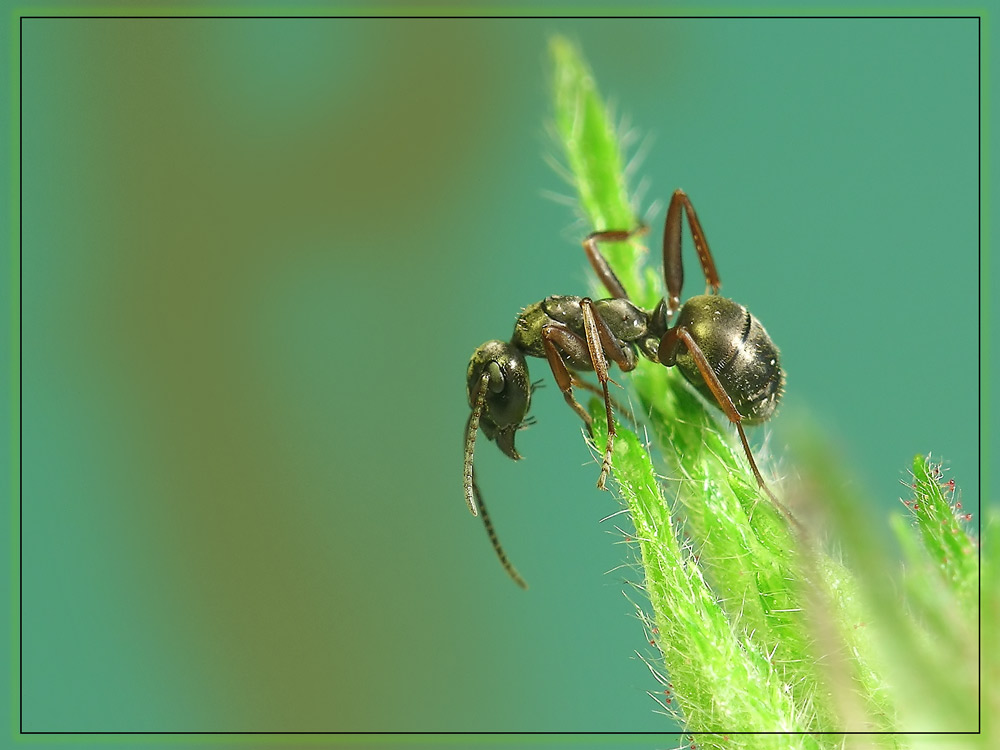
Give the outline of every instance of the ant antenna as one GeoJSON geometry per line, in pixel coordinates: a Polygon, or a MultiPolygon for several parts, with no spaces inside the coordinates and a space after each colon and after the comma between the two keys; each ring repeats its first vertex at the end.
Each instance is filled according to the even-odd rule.
{"type": "Polygon", "coordinates": [[[467,424],[465,439],[464,468],[464,488],[466,500],[470,511],[474,517],[478,514],[476,499],[478,492],[474,489],[473,462],[476,437],[478,432],[480,419],[485,400],[485,396],[489,377],[489,372],[485,368],[475,389],[474,405],[467,424]]]}
{"type": "Polygon", "coordinates": [[[510,562],[500,543],[481,497],[480,491],[473,475],[472,480],[472,486],[487,533],[503,567],[514,582],[523,589],[527,589],[528,585],[513,566],[510,562]]]}
{"type": "Polygon", "coordinates": [[[529,587],[510,562],[500,543],[483,501],[475,478],[473,461],[475,445],[480,419],[486,396],[489,372],[485,369],[475,389],[474,404],[466,427],[464,465],[464,486],[467,503],[473,515],[481,515],[483,522],[492,545],[503,567],[516,584],[525,590],[529,587]]]}

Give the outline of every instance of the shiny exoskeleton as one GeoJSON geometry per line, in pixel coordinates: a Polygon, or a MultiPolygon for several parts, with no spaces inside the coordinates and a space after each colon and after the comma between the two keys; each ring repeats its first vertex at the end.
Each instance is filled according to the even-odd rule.
{"type": "Polygon", "coordinates": [[[468,400],[472,409],[465,432],[464,491],[472,515],[482,515],[489,537],[507,573],[521,586],[527,588],[501,547],[483,503],[474,472],[475,441],[479,429],[512,459],[521,458],[515,447],[515,433],[525,425],[532,391],[526,356],[545,358],[565,399],[590,429],[591,417],[574,397],[573,386],[597,390],[574,374],[579,371],[595,371],[605,403],[609,431],[597,487],[603,488],[610,470],[615,428],[609,388],[609,363],[614,362],[624,372],[635,368],[639,355],[668,367],[675,366],[708,401],[717,405],[736,427],[752,470],[760,487],[780,506],[764,482],[753,457],[742,425],[763,423],[773,415],[783,392],[784,378],[778,350],[759,321],[743,306],[717,294],[721,283],[703,230],[687,194],[677,189],[668,207],[663,240],[663,267],[667,296],[650,312],[633,304],[598,247],[598,243],[626,240],[645,229],[595,231],[583,243],[589,262],[612,297],[599,300],[573,296],[551,296],[522,310],[510,341],[489,340],[474,352],[467,371],[468,400]],[[682,213],[686,214],[708,290],[680,305],[683,276],[681,253],[682,213]]]}

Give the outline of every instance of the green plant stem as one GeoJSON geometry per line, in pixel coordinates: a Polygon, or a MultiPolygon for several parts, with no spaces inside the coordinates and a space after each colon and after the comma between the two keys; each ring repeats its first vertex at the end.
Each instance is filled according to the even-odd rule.
{"type": "MultiPolygon", "coordinates": [[[[728,615],[710,589],[692,552],[681,549],[675,526],[648,455],[636,435],[623,427],[616,441],[615,472],[622,497],[631,512],[646,578],[645,587],[653,608],[657,639],[669,672],[674,695],[682,707],[688,729],[704,733],[736,726],[751,731],[809,731],[810,720],[797,709],[790,686],[782,678],[758,642],[732,628],[728,615]]],[[[595,439],[599,446],[606,437],[606,428],[601,421],[602,402],[594,401],[595,439]]],[[[820,747],[815,738],[804,736],[784,747],[820,747]]]]}
{"type": "MultiPolygon", "coordinates": [[[[631,514],[652,615],[644,615],[669,677],[663,706],[677,713],[700,746],[737,747],[785,747],[842,747],[844,737],[818,734],[771,738],[718,735],[723,731],[829,732],[833,731],[966,730],[974,727],[975,684],[976,544],[965,530],[963,516],[951,501],[955,485],[941,482],[940,467],[918,458],[913,467],[912,523],[895,522],[907,558],[906,598],[890,576],[897,568],[866,516],[867,502],[844,484],[846,470],[832,459],[833,451],[811,432],[800,435],[799,485],[778,483],[769,472],[771,463],[758,451],[757,461],[766,479],[828,525],[822,536],[803,523],[790,524],[759,488],[732,430],[673,369],[642,360],[627,379],[639,407],[636,411],[662,462],[667,478],[660,479],[645,445],[631,429],[618,424],[612,463],[616,485],[631,514]],[[847,563],[826,549],[828,536],[838,540],[847,563]],[[892,673],[905,689],[892,689],[886,675],[892,673]]],[[[586,218],[592,229],[633,229],[637,224],[622,169],[624,161],[615,131],[582,56],[571,43],[556,37],[550,45],[554,66],[555,126],[586,218]]],[[[659,275],[643,266],[645,251],[637,239],[601,247],[634,302],[651,310],[660,298],[659,275]]],[[[601,453],[607,436],[603,403],[596,399],[591,405],[596,451],[601,453]]],[[[900,739],[886,735],[866,738],[865,745],[899,746],[900,739]]],[[[594,294],[605,297],[595,279],[594,294]]]]}

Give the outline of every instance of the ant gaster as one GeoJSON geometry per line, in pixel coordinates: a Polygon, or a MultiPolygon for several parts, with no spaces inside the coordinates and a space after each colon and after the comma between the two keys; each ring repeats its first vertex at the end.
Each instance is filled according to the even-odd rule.
{"type": "Polygon", "coordinates": [[[545,357],[567,404],[591,427],[591,416],[575,399],[572,387],[594,388],[574,375],[574,371],[596,372],[607,414],[608,433],[597,487],[604,488],[611,465],[615,426],[608,386],[609,361],[616,363],[623,372],[634,369],[639,355],[668,367],[676,366],[689,383],[727,416],[737,429],[752,470],[760,487],[782,508],[765,483],[754,460],[743,426],[762,423],[772,416],[783,393],[784,378],[777,349],[758,320],[743,306],[718,294],[721,282],[703,230],[688,196],[680,189],[673,194],[667,213],[663,241],[663,270],[667,296],[650,312],[633,304],[597,244],[623,241],[646,231],[644,226],[634,230],[608,230],[591,233],[583,243],[588,260],[612,298],[597,300],[574,296],[551,296],[522,310],[510,341],[489,340],[474,352],[467,370],[468,401],[472,409],[466,428],[464,462],[464,494],[472,515],[481,515],[494,548],[505,570],[520,587],[527,587],[501,547],[482,500],[474,470],[474,448],[479,429],[512,459],[520,459],[514,440],[530,407],[531,389],[526,356],[545,357]],[[707,282],[706,292],[680,304],[683,276],[681,253],[682,210],[686,214],[699,260],[707,282]]]}

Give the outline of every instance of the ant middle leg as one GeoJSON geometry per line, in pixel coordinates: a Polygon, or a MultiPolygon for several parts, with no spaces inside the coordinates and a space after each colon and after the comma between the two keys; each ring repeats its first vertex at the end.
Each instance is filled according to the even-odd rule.
{"type": "Polygon", "coordinates": [[[640,236],[646,233],[649,229],[641,223],[637,228],[630,230],[610,230],[596,231],[587,236],[583,243],[586,255],[595,273],[613,298],[629,299],[628,295],[620,281],[614,273],[605,257],[598,248],[598,243],[627,241],[634,236],[640,236]]]}

